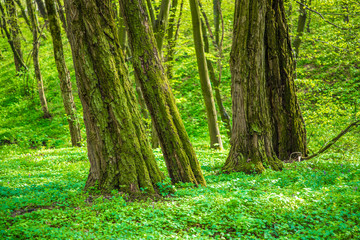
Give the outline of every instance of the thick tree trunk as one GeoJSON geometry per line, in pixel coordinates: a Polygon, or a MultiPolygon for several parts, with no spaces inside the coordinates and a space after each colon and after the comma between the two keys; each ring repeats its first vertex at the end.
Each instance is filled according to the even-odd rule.
{"type": "Polygon", "coordinates": [[[294,64],[284,9],[282,0],[237,0],[235,8],[233,43],[230,62],[232,77],[233,121],[233,134],[231,140],[231,149],[223,170],[228,172],[233,171],[242,171],[246,173],[260,173],[267,167],[277,170],[282,170],[283,164],[279,159],[287,159],[292,152],[299,152],[306,153],[305,128],[296,96],[293,78],[294,64]]]}
{"type": "MultiPolygon", "coordinates": [[[[293,46],[295,50],[295,57],[299,57],[300,47],[302,41],[301,37],[302,37],[304,32],[307,18],[307,11],[303,4],[299,4],[299,13],[297,29],[297,34],[293,44],[293,46]]],[[[301,3],[306,4],[306,2],[305,0],[301,0],[301,3]]]]}
{"type": "Polygon", "coordinates": [[[17,72],[21,71],[22,65],[18,58],[19,57],[23,62],[23,56],[21,48],[21,40],[20,29],[18,23],[16,9],[15,5],[14,0],[6,0],[5,3],[6,3],[6,7],[8,14],[8,23],[13,43],[15,49],[18,54],[18,57],[14,54],[14,59],[16,70],[17,72]]]}
{"type": "Polygon", "coordinates": [[[71,80],[70,73],[66,65],[64,56],[62,40],[61,35],[61,31],[58,17],[56,13],[54,0],[45,0],[49,23],[53,42],[54,56],[57,69],[59,76],[62,96],[64,107],[67,117],[71,138],[72,146],[80,146],[81,142],[80,122],[77,116],[77,113],[73,95],[72,92],[72,85],[71,80]]]}
{"type": "Polygon", "coordinates": [[[149,24],[147,11],[144,1],[135,2],[131,0],[120,0],[120,7],[125,20],[128,32],[129,42],[132,50],[135,73],[140,81],[143,95],[157,132],[159,137],[164,157],[170,177],[173,183],[182,182],[190,182],[199,185],[206,185],[200,166],[181,119],[170,86],[163,69],[161,57],[156,48],[156,41],[153,34],[152,29],[149,24]]]}
{"type": "Polygon", "coordinates": [[[210,138],[210,142],[211,148],[222,149],[223,147],[217,120],[217,114],[216,110],[209,77],[204,48],[201,26],[199,5],[197,0],[190,0],[190,5],[192,18],[193,34],[195,44],[195,48],[197,59],[199,73],[201,85],[202,93],[204,99],[207,115],[208,126],[210,138]]]}
{"type": "Polygon", "coordinates": [[[43,113],[44,113],[44,118],[50,118],[51,116],[49,112],[45,95],[41,73],[39,61],[39,45],[40,47],[39,39],[39,35],[37,21],[35,14],[34,7],[31,0],[26,0],[28,12],[29,12],[29,17],[32,25],[33,41],[33,61],[36,79],[37,79],[38,91],[41,104],[43,113]]]}
{"type": "Polygon", "coordinates": [[[163,181],[163,175],[159,169],[149,143],[146,138],[144,129],[136,103],[134,90],[128,76],[114,21],[111,17],[109,5],[105,2],[98,0],[65,0],[65,6],[67,17],[68,29],[77,79],[79,94],[83,107],[87,138],[88,154],[91,165],[89,176],[85,188],[95,186],[104,192],[114,189],[129,193],[139,193],[143,190],[149,193],[154,193],[157,183],[163,181]]]}

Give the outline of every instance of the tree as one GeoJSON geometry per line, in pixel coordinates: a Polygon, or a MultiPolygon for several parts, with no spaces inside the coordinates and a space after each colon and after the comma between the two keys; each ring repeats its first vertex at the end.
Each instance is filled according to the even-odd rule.
{"type": "Polygon", "coordinates": [[[189,182],[198,185],[206,185],[201,169],[177,108],[171,88],[163,68],[161,56],[158,51],[156,42],[148,17],[146,5],[143,1],[119,0],[120,7],[127,28],[129,43],[132,51],[133,65],[136,75],[139,80],[146,104],[159,137],[162,150],[167,167],[172,183],[183,182],[189,182]]]}
{"type": "Polygon", "coordinates": [[[306,0],[301,0],[301,3],[303,4],[299,4],[299,13],[297,29],[297,34],[295,39],[293,45],[295,49],[295,56],[298,57],[299,55],[300,50],[300,46],[302,41],[301,37],[302,37],[304,32],[307,18],[307,11],[304,5],[306,4],[306,0]]]}
{"type": "Polygon", "coordinates": [[[78,118],[75,104],[74,99],[72,92],[72,86],[70,73],[66,65],[64,56],[60,25],[58,17],[56,13],[54,0],[45,0],[47,13],[48,13],[48,19],[50,27],[50,30],[53,42],[54,56],[57,69],[59,75],[61,91],[64,107],[67,117],[71,138],[72,146],[80,146],[81,140],[80,123],[78,118]]]}
{"type": "Polygon", "coordinates": [[[192,18],[193,34],[197,59],[199,73],[202,92],[205,104],[207,114],[208,126],[210,138],[210,144],[212,148],[217,148],[221,149],[223,148],[219,129],[217,119],[217,114],[210,81],[208,71],[205,54],[202,32],[201,28],[200,15],[199,5],[197,0],[190,0],[190,5],[192,18]]]}
{"type": "Polygon", "coordinates": [[[143,126],[135,99],[134,91],[130,82],[118,38],[114,20],[107,2],[95,0],[66,0],[65,5],[68,31],[75,69],[79,94],[83,107],[83,112],[87,135],[87,141],[88,155],[91,166],[85,189],[95,186],[104,191],[110,191],[114,189],[129,193],[138,193],[144,190],[149,193],[154,193],[158,182],[163,181],[163,175],[159,169],[151,148],[146,138],[143,126]]]}
{"type": "Polygon", "coordinates": [[[38,25],[34,9],[34,6],[31,0],[26,0],[27,8],[29,13],[29,17],[32,25],[33,43],[33,48],[32,52],[34,68],[38,86],[38,91],[41,104],[43,113],[44,113],[44,118],[50,118],[51,116],[48,109],[47,102],[44,89],[42,77],[40,68],[39,59],[39,46],[40,48],[39,38],[38,25]]]}
{"type": "Polygon", "coordinates": [[[21,41],[20,28],[18,24],[18,22],[16,8],[15,4],[13,0],[6,0],[5,2],[8,15],[8,23],[14,47],[21,61],[15,56],[15,53],[14,55],[14,59],[16,70],[17,72],[21,71],[22,66],[21,62],[22,60],[23,62],[23,56],[21,48],[21,41]]]}
{"type": "Polygon", "coordinates": [[[228,172],[233,171],[242,171],[246,173],[256,172],[261,173],[265,167],[270,167],[275,170],[281,170],[284,164],[278,159],[288,159],[291,153],[296,152],[306,153],[306,135],[304,123],[296,96],[294,82],[294,63],[284,8],[283,0],[236,0],[233,39],[230,62],[232,79],[233,125],[233,134],[231,140],[231,149],[223,170],[228,172]]]}
{"type": "Polygon", "coordinates": [[[19,53],[18,52],[14,44],[14,42],[10,33],[8,30],[7,24],[5,16],[6,16],[5,10],[1,2],[0,1],[1,22],[0,20],[1,30],[4,31],[7,38],[9,44],[12,50],[14,57],[20,65],[20,66],[26,70],[28,69],[19,53]]]}

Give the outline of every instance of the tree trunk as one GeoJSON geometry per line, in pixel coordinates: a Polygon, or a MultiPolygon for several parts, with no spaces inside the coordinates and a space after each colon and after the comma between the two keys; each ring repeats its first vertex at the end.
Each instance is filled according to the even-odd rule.
{"type": "Polygon", "coordinates": [[[52,36],[54,52],[54,56],[57,69],[59,76],[62,96],[64,107],[67,117],[71,138],[72,146],[81,146],[81,141],[80,122],[77,116],[77,113],[73,95],[72,92],[72,86],[70,73],[66,65],[63,51],[63,47],[61,35],[61,31],[58,17],[56,13],[54,0],[45,0],[51,34],[52,36]]]}
{"type": "Polygon", "coordinates": [[[20,9],[21,11],[22,16],[24,19],[30,30],[32,31],[31,23],[30,22],[28,17],[22,4],[20,0],[15,0],[15,1],[20,9]]]}
{"type": "Polygon", "coordinates": [[[67,33],[67,27],[66,20],[65,16],[64,9],[63,5],[62,5],[60,0],[56,0],[57,12],[58,10],[60,21],[61,19],[62,25],[63,27],[65,32],[67,33]]]}
{"type": "MultiPolygon", "coordinates": [[[[309,10],[307,14],[308,14],[307,20],[308,18],[307,25],[307,33],[311,33],[311,27],[310,29],[311,19],[311,14],[312,14],[310,10],[309,10]]],[[[309,0],[308,5],[310,8],[311,6],[311,2],[313,1],[309,0]]]]}
{"type": "Polygon", "coordinates": [[[163,41],[168,23],[170,8],[171,1],[169,0],[162,0],[161,2],[160,11],[158,16],[155,22],[154,30],[155,38],[157,42],[157,46],[160,53],[162,51],[163,41]]]}
{"type": "Polygon", "coordinates": [[[36,4],[38,7],[38,9],[42,17],[45,19],[47,18],[47,14],[44,2],[43,0],[35,0],[36,4]]]}
{"type": "Polygon", "coordinates": [[[200,17],[200,12],[197,0],[190,0],[190,5],[192,18],[193,34],[195,44],[195,48],[197,59],[198,67],[200,78],[202,93],[204,99],[207,115],[208,126],[210,138],[210,144],[211,148],[222,149],[223,147],[217,120],[217,114],[216,110],[209,77],[208,72],[208,68],[206,62],[201,26],[200,17]]]}
{"type": "MultiPolygon", "coordinates": [[[[215,74],[215,70],[210,59],[206,59],[209,72],[210,79],[213,86],[214,86],[216,103],[217,103],[223,123],[224,123],[227,130],[228,137],[231,138],[231,128],[230,117],[227,112],[223,104],[223,103],[220,90],[220,83],[215,74]]],[[[206,53],[209,53],[209,42],[207,34],[205,25],[202,20],[202,27],[204,43],[204,48],[206,53]]]]}
{"type": "Polygon", "coordinates": [[[1,30],[3,30],[8,40],[8,42],[12,50],[14,56],[14,60],[15,58],[25,70],[28,70],[27,66],[25,64],[17,51],[15,47],[14,42],[10,33],[7,28],[7,25],[5,17],[5,10],[3,7],[2,3],[0,1],[0,10],[2,14],[1,17],[1,30]]]}
{"type": "Polygon", "coordinates": [[[246,173],[260,173],[267,167],[277,170],[282,170],[283,164],[279,159],[286,159],[293,152],[301,152],[306,155],[306,137],[304,124],[296,97],[293,78],[294,64],[286,20],[285,12],[282,0],[236,0],[233,39],[230,62],[232,77],[233,123],[233,134],[231,140],[231,149],[223,170],[228,172],[235,171],[242,171],[246,173]]]}
{"type": "Polygon", "coordinates": [[[202,174],[201,168],[189,139],[177,108],[175,102],[170,86],[163,69],[161,57],[156,48],[156,41],[153,34],[152,29],[149,24],[147,10],[143,1],[120,0],[120,8],[124,17],[128,32],[129,42],[132,50],[135,73],[139,79],[146,104],[150,113],[161,143],[162,150],[169,174],[173,183],[182,182],[188,182],[205,186],[206,182],[202,174]]]}
{"type": "Polygon", "coordinates": [[[37,21],[35,14],[34,7],[31,0],[26,0],[28,12],[29,12],[29,17],[32,25],[33,41],[33,61],[36,79],[37,79],[38,89],[41,104],[43,113],[44,113],[44,118],[50,118],[51,116],[49,112],[45,95],[41,73],[39,61],[39,45],[40,47],[39,40],[39,35],[37,21]]]}
{"type": "Polygon", "coordinates": [[[297,29],[297,34],[295,39],[293,45],[295,49],[295,57],[297,57],[299,56],[300,46],[302,41],[301,38],[303,35],[306,23],[307,15],[307,11],[303,4],[306,4],[306,2],[305,0],[301,0],[301,2],[302,4],[299,4],[299,13],[297,29]]]}
{"type": "Polygon", "coordinates": [[[114,21],[111,16],[111,10],[106,2],[97,0],[66,0],[65,5],[70,41],[77,78],[79,94],[83,106],[84,118],[87,134],[88,157],[91,165],[88,179],[85,188],[95,186],[104,192],[108,192],[114,189],[129,193],[139,193],[143,191],[154,194],[156,187],[156,183],[161,182],[163,177],[145,135],[144,129],[135,100],[135,95],[127,72],[114,21]]]}
{"type": "MultiPolygon", "coordinates": [[[[6,7],[8,14],[8,23],[13,43],[15,49],[22,61],[23,61],[23,56],[21,48],[21,41],[20,28],[18,24],[16,9],[15,4],[13,0],[6,0],[6,7]]],[[[18,59],[14,54],[14,59],[16,70],[17,72],[21,71],[22,65],[18,59]]]]}

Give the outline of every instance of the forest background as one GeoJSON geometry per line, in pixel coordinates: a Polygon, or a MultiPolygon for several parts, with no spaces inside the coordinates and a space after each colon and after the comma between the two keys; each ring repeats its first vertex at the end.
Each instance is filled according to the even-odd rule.
{"type": "MultiPolygon", "coordinates": [[[[218,116],[224,150],[211,150],[192,36],[191,17],[188,2],[184,1],[178,42],[176,46],[173,77],[171,83],[182,118],[203,170],[208,186],[193,188],[187,184],[176,184],[176,192],[172,193],[168,178],[160,188],[164,199],[156,200],[133,201],[117,191],[107,197],[98,197],[82,191],[88,174],[89,165],[86,152],[86,137],[84,124],[81,120],[82,147],[72,149],[66,116],[63,107],[49,29],[42,29],[47,38],[40,41],[40,63],[48,105],[52,118],[44,119],[31,62],[32,34],[18,11],[22,36],[23,54],[30,72],[16,73],[12,52],[4,33],[0,39],[0,159],[0,231],[6,238],[28,238],[32,237],[49,238],[108,238],[115,236],[121,238],[247,238],[251,239],[274,238],[302,238],[323,239],[331,237],[339,239],[360,237],[360,208],[359,179],[360,135],[358,128],[344,136],[326,152],[313,160],[288,164],[282,172],[266,171],[260,175],[246,175],[242,173],[221,174],[221,169],[228,155],[229,143],[225,125],[218,116]]],[[[313,11],[307,10],[307,18],[297,61],[297,94],[305,120],[310,154],[318,150],[360,116],[359,23],[360,5],[358,1],[317,1],[305,2],[313,11]]],[[[233,1],[223,0],[224,36],[221,83],[220,87],[225,108],[231,117],[231,80],[229,64],[229,55],[231,47],[234,7],[233,1]]],[[[296,1],[285,2],[293,44],[296,38],[301,4],[296,1]]],[[[75,101],[80,119],[82,119],[82,111],[76,88],[75,76],[70,47],[65,33],[63,32],[65,58],[73,81],[75,101]]],[[[202,0],[202,6],[211,24],[213,20],[211,0],[202,0]]],[[[161,170],[167,173],[161,151],[158,147],[154,151],[161,170]]],[[[219,61],[214,47],[207,56],[215,65],[219,61]]],[[[40,29],[46,21],[37,11],[40,29]]],[[[130,76],[134,75],[129,63],[130,76]]],[[[148,136],[152,135],[149,127],[148,136]]]]}

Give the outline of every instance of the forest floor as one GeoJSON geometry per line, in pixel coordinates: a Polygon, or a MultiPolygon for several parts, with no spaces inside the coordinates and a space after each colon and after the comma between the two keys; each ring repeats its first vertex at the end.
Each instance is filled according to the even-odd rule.
{"type": "MultiPolygon", "coordinates": [[[[266,170],[262,175],[246,175],[242,173],[222,174],[221,169],[227,155],[227,151],[209,151],[200,144],[195,144],[196,151],[204,172],[208,186],[195,188],[185,184],[176,185],[176,192],[169,195],[168,184],[161,185],[160,192],[165,197],[155,200],[149,199],[130,202],[126,195],[114,191],[106,197],[82,192],[88,173],[89,165],[85,148],[72,148],[29,150],[22,150],[14,144],[0,148],[0,153],[3,157],[0,167],[0,235],[6,239],[22,239],[26,238],[53,239],[205,239],[213,238],[224,239],[331,239],[360,239],[360,180],[359,155],[354,158],[346,156],[349,160],[326,154],[319,158],[305,162],[286,164],[286,168],[281,172],[266,170]]],[[[156,149],[155,154],[162,171],[167,172],[160,149],[156,149]]]]}

